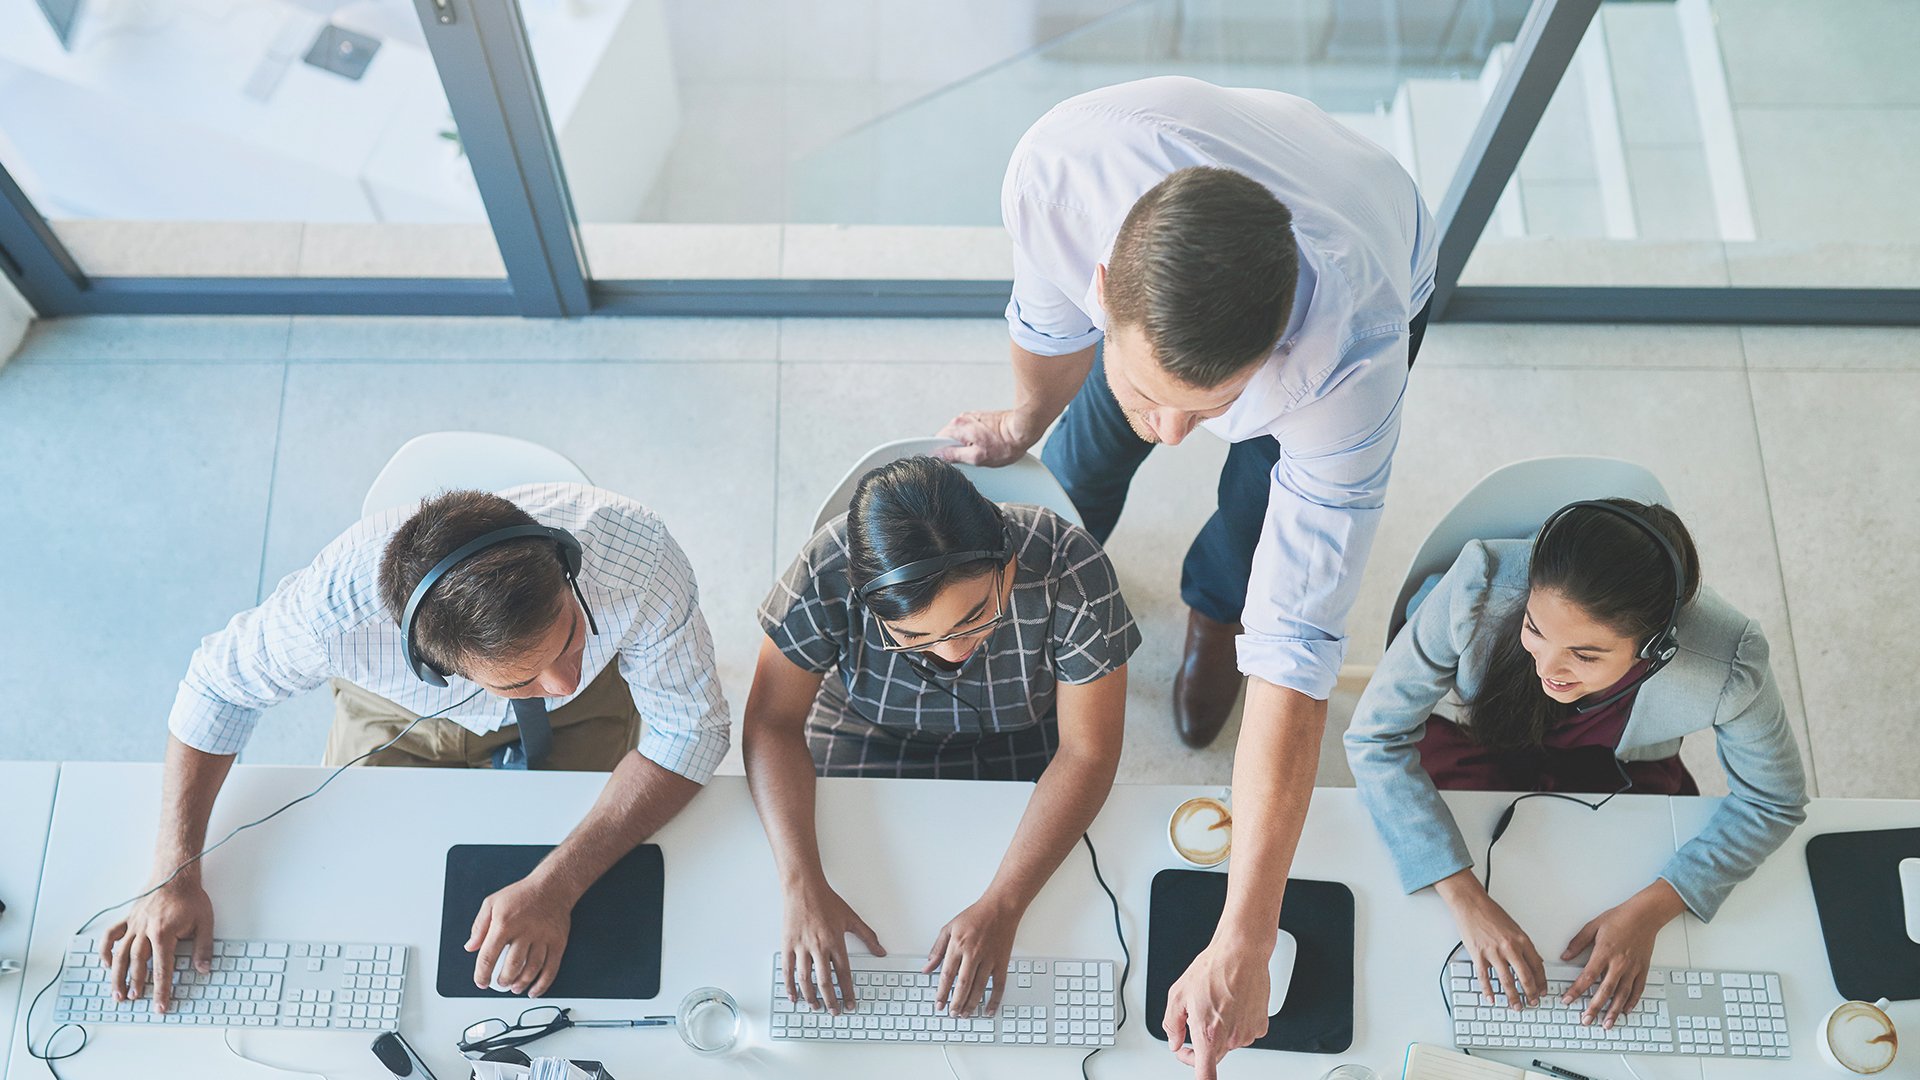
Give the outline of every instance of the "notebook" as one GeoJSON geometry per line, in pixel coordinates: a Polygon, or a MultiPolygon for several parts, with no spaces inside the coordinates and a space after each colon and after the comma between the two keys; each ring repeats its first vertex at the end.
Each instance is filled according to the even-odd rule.
{"type": "Polygon", "coordinates": [[[1545,1074],[1485,1058],[1472,1057],[1449,1048],[1429,1044],[1413,1043],[1408,1046],[1402,1080],[1554,1080],[1545,1074]]]}

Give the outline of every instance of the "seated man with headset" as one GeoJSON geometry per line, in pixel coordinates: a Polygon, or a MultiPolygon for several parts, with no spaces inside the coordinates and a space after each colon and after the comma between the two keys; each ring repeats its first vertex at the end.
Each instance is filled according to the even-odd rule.
{"type": "Polygon", "coordinates": [[[371,516],[329,543],[311,565],[286,577],[266,600],[203,641],[190,662],[170,714],[161,821],[152,884],[166,883],[141,901],[102,939],[101,960],[111,966],[116,997],[141,995],[152,972],[154,1005],[165,1012],[171,991],[165,977],[178,940],[192,938],[197,970],[209,970],[214,911],[197,863],[217,792],[264,709],[333,680],[336,712],[326,763],[612,770],[610,781],[586,818],[529,877],[486,898],[467,948],[478,951],[474,980],[540,995],[558,973],[573,907],[588,885],[683,808],[718,766],[729,746],[729,721],[691,567],[658,517],[631,499],[580,484],[538,484],[492,494],[461,490],[371,516]]]}

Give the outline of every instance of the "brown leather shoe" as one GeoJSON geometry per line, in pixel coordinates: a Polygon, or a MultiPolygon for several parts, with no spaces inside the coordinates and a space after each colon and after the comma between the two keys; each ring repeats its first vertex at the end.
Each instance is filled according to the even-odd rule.
{"type": "Polygon", "coordinates": [[[1221,732],[1236,704],[1245,680],[1238,668],[1235,639],[1243,630],[1239,623],[1222,623],[1190,608],[1183,660],[1176,676],[1173,693],[1175,727],[1184,744],[1197,749],[1207,747],[1221,732]]]}

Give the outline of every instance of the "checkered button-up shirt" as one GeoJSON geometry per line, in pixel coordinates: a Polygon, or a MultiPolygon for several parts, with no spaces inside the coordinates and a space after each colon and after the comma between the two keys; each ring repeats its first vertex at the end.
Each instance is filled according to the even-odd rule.
{"type": "MultiPolygon", "coordinates": [[[[882,649],[876,618],[852,595],[844,516],[822,528],[768,596],[760,611],[761,626],[784,655],[806,670],[828,675],[809,718],[813,735],[852,740],[874,734],[867,751],[909,756],[951,740],[1020,732],[1052,721],[1059,683],[1085,684],[1123,667],[1142,639],[1103,549],[1087,532],[1042,507],[1005,505],[1018,561],[1005,624],[992,632],[958,671],[882,649]]],[[[862,758],[861,771],[872,774],[875,764],[862,758]]]]}
{"type": "MultiPolygon", "coordinates": [[[[330,543],[309,566],[287,576],[261,605],[234,616],[225,628],[205,638],[188,665],[169,718],[170,731],[186,745],[211,753],[235,754],[245,745],[264,709],[339,677],[419,715],[439,714],[480,735],[513,723],[508,700],[485,693],[445,713],[480,687],[456,674],[443,689],[423,682],[405,665],[400,626],[379,595],[378,570],[387,541],[413,510],[404,508],[369,516],[330,543]]],[[[534,484],[499,493],[546,525],[568,529],[584,548],[579,585],[600,630],[586,641],[580,686],[583,690],[608,664],[617,664],[645,723],[638,750],[647,758],[698,783],[708,780],[729,746],[729,713],[717,677],[710,634],[698,605],[697,585],[685,555],[658,518],[637,501],[580,484],[534,484]]],[[[573,699],[547,699],[552,709],[573,699]]]]}

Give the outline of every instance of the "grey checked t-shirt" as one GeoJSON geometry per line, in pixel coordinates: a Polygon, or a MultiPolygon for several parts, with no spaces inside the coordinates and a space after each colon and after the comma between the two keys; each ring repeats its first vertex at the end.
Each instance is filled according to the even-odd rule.
{"type": "Polygon", "coordinates": [[[805,670],[831,676],[824,682],[808,722],[815,732],[860,737],[870,725],[910,739],[1001,734],[1032,728],[1054,717],[1057,683],[1087,684],[1122,667],[1142,640],[1104,550],[1086,531],[1043,507],[1002,504],[1018,559],[1007,623],[997,628],[957,672],[881,649],[877,620],[851,593],[844,515],[823,527],[772,590],[758,612],[763,628],[783,654],[805,670]]]}

